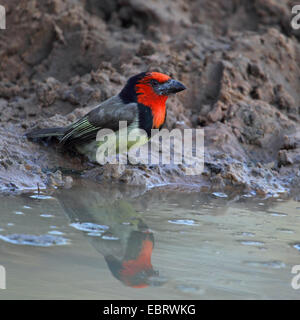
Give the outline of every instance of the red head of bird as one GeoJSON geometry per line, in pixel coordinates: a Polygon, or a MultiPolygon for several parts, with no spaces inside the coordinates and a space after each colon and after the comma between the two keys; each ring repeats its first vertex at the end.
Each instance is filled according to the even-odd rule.
{"type": "Polygon", "coordinates": [[[120,96],[124,103],[137,102],[139,105],[147,107],[151,109],[153,119],[152,124],[152,128],[160,128],[163,124],[165,120],[166,112],[166,102],[169,95],[185,90],[185,86],[178,81],[173,79],[167,75],[162,73],[156,72],[144,72],[130,78],[120,94],[120,96]]]}

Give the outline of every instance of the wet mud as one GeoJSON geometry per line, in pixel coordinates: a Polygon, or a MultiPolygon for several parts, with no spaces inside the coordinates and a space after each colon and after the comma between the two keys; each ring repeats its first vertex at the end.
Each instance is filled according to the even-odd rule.
{"type": "Polygon", "coordinates": [[[300,69],[300,33],[290,28],[292,1],[193,1],[177,0],[170,2],[131,0],[112,0],[108,1],[84,0],[65,1],[3,0],[7,15],[7,29],[0,32],[0,190],[6,192],[21,192],[28,189],[68,187],[72,185],[74,176],[93,180],[99,183],[109,182],[150,187],[169,184],[186,186],[215,191],[222,191],[232,188],[255,192],[262,195],[284,192],[299,185],[300,169],[300,93],[299,89],[300,69]],[[86,159],[62,150],[54,143],[38,144],[25,138],[24,133],[32,128],[67,125],[86,113],[98,103],[119,92],[128,77],[145,70],[152,70],[164,72],[184,83],[188,90],[168,100],[167,129],[204,128],[205,136],[205,168],[201,175],[187,176],[185,166],[121,166],[109,165],[101,166],[89,163],[86,159]]]}

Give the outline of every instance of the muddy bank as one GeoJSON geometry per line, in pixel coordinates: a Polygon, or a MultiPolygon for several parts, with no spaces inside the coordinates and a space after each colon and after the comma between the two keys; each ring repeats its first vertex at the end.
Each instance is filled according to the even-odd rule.
{"type": "Polygon", "coordinates": [[[19,1],[3,1],[7,12],[7,30],[0,31],[0,129],[2,141],[0,145],[0,188],[5,191],[70,186],[74,175],[92,179],[99,182],[121,182],[127,184],[153,186],[170,183],[192,184],[206,189],[221,190],[233,187],[264,193],[283,191],[299,184],[300,144],[300,95],[299,88],[300,66],[300,33],[291,29],[290,24],[292,1],[225,1],[185,1],[181,0],[160,2],[154,1],[127,0],[101,1],[87,0],[19,1]],[[36,144],[22,137],[29,128],[58,126],[68,124],[87,112],[99,102],[119,92],[128,77],[145,70],[154,70],[164,72],[181,81],[187,86],[186,92],[168,100],[167,128],[205,128],[205,170],[201,176],[186,176],[184,166],[126,166],[121,169],[110,165],[100,167],[89,163],[84,159],[60,150],[55,144],[47,145],[36,144]]]}

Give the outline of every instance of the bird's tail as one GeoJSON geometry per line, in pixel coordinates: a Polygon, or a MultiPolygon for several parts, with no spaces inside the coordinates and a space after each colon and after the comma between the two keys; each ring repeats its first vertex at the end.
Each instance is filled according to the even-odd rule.
{"type": "Polygon", "coordinates": [[[36,129],[35,129],[25,134],[25,136],[29,139],[41,139],[49,137],[55,137],[60,140],[60,138],[64,135],[65,131],[65,128],[61,127],[57,127],[55,128],[36,129]]]}

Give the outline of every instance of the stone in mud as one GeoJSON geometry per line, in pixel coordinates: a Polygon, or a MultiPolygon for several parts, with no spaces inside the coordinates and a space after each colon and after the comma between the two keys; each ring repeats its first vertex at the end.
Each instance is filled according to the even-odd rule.
{"type": "Polygon", "coordinates": [[[153,42],[149,41],[147,41],[143,40],[140,44],[137,55],[138,54],[140,56],[147,56],[151,55],[155,53],[155,46],[153,42]]]}

